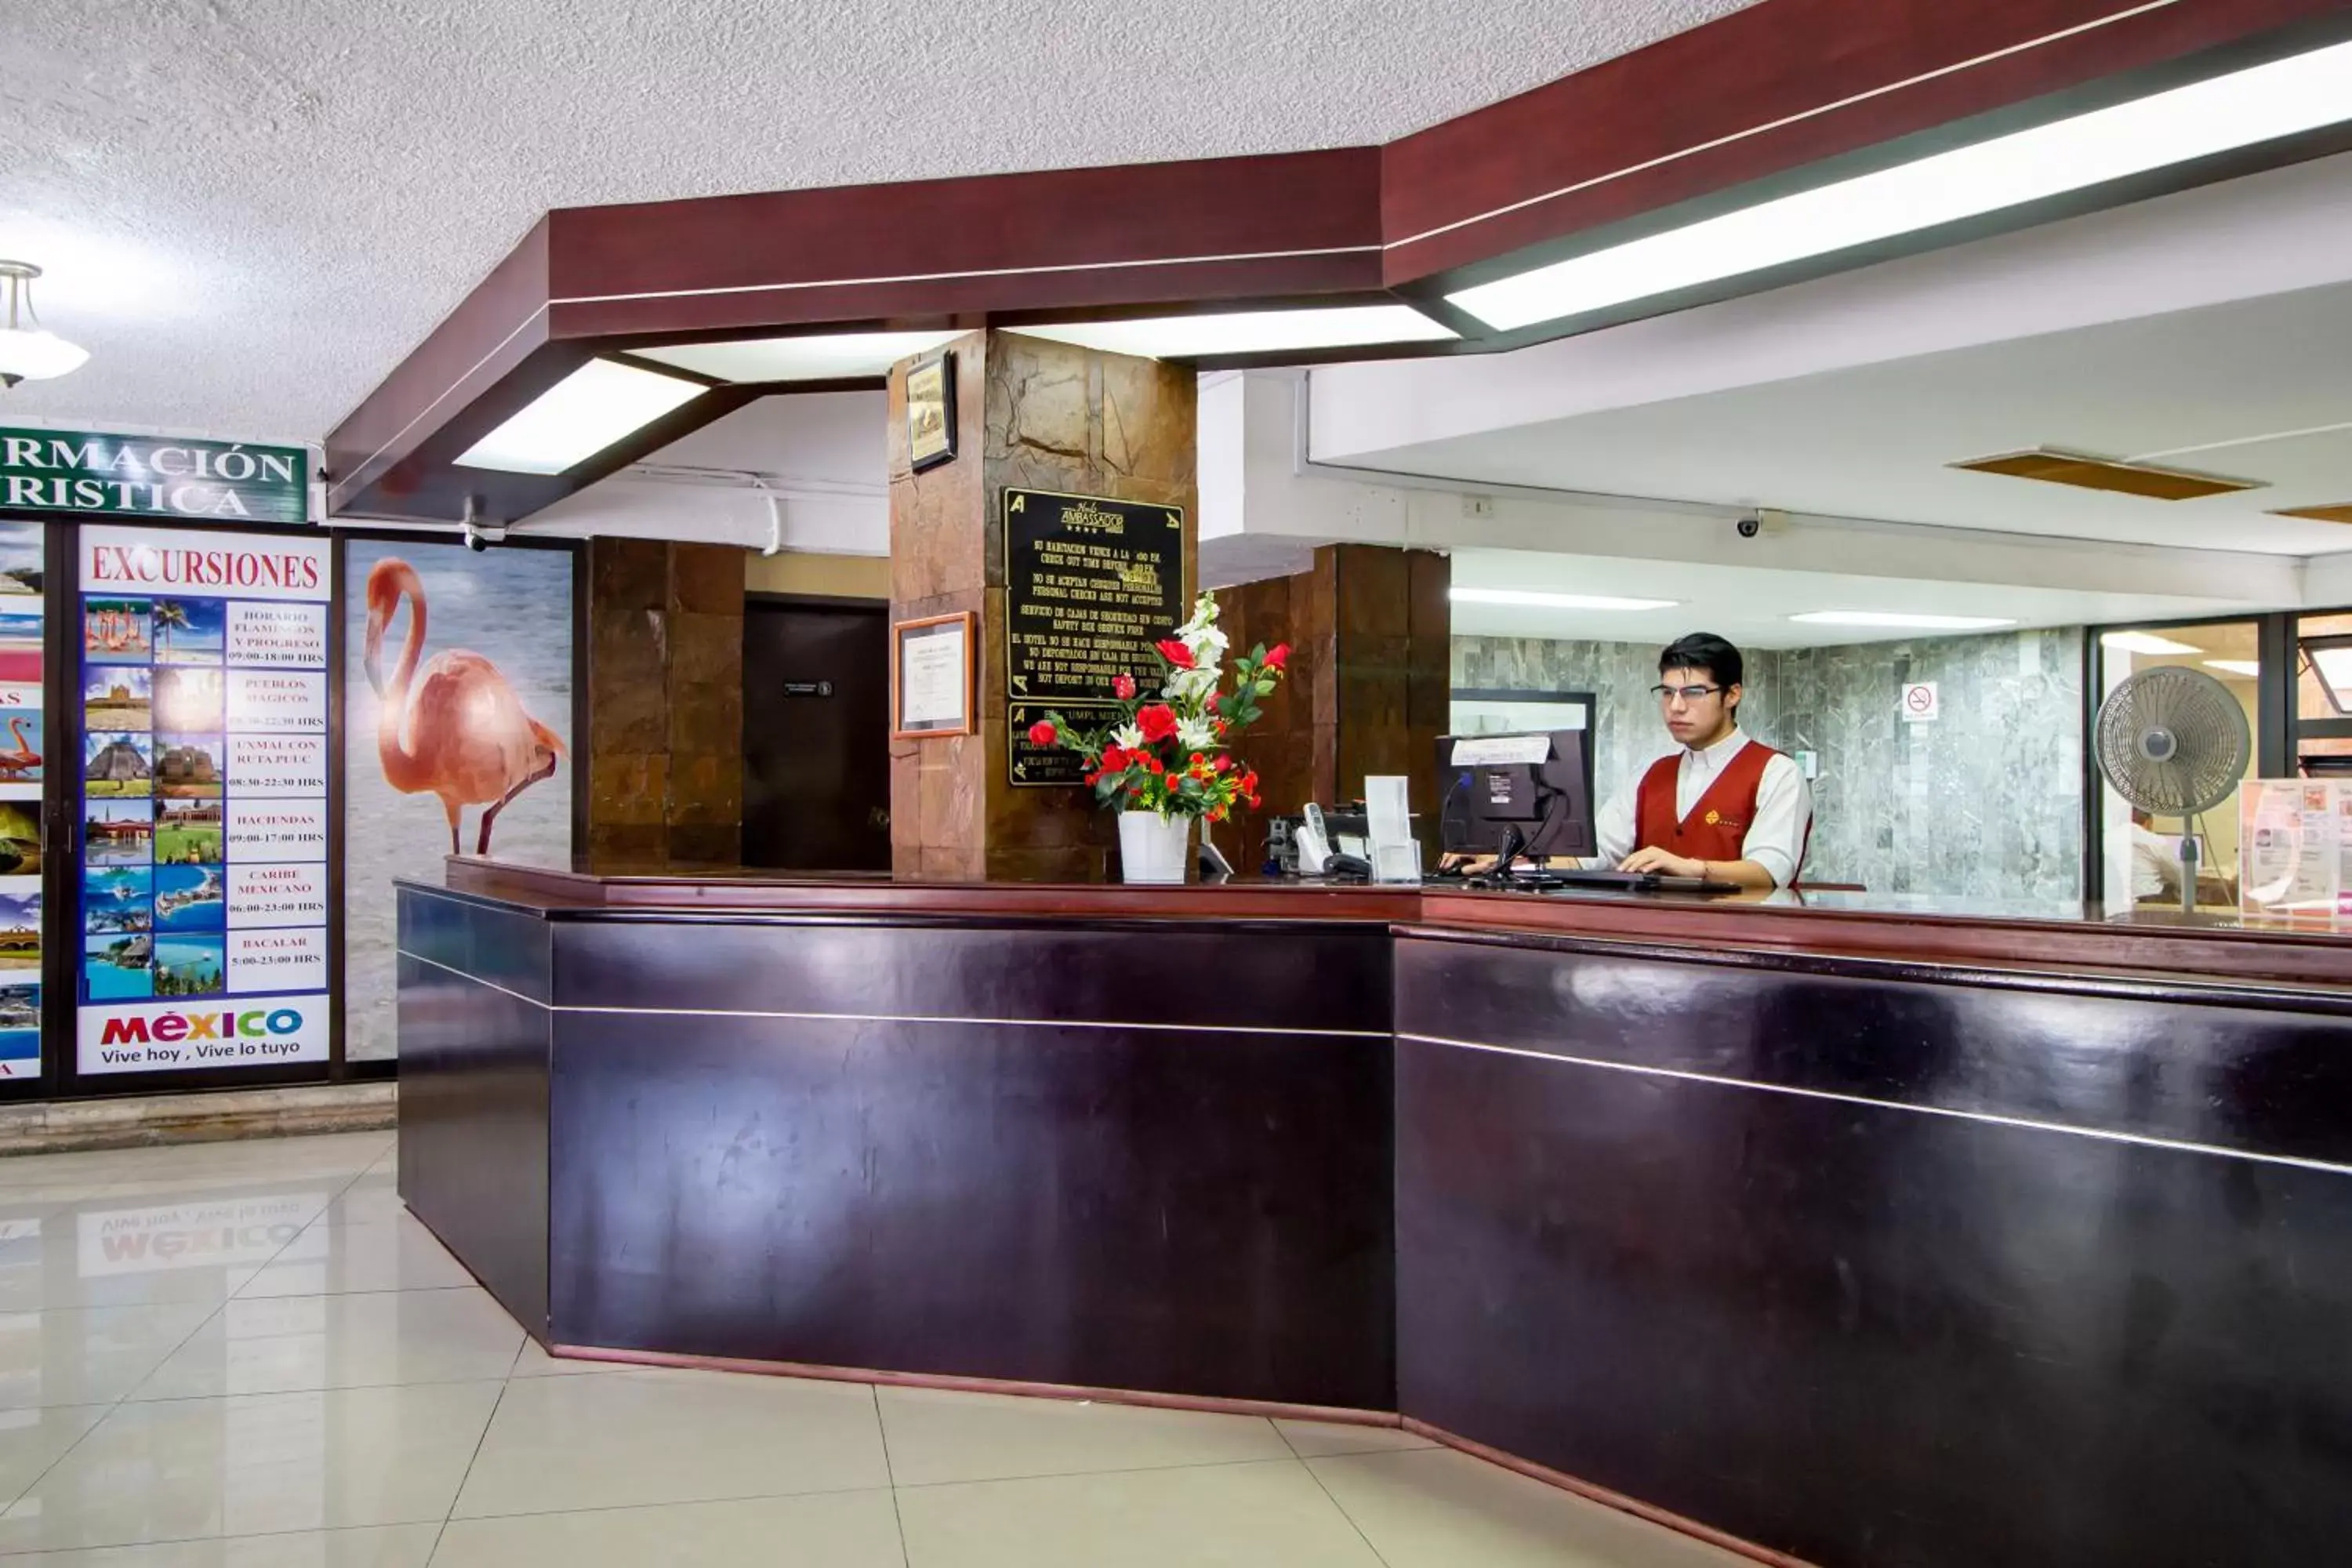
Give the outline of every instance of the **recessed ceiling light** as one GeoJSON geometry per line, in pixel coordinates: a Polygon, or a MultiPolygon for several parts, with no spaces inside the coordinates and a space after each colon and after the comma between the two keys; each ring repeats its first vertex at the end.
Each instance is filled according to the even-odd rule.
{"type": "Polygon", "coordinates": [[[1449,300],[1499,331],[1570,317],[1886,239],[2352,119],[2352,44],[2339,44],[2075,116],[1767,202],[1450,294],[1449,300]]]}
{"type": "Polygon", "coordinates": [[[2261,670],[2260,662],[2253,660],[2220,659],[2207,659],[2201,662],[2208,668],[2235,676],[2252,679],[2259,677],[2261,670]]]}
{"type": "Polygon", "coordinates": [[[1450,340],[1458,336],[1453,330],[1403,304],[1201,314],[1011,327],[1006,331],[1100,351],[1150,358],[1198,358],[1265,353],[1295,352],[1378,343],[1450,340]]]}
{"type": "Polygon", "coordinates": [[[2120,651],[2154,655],[2176,655],[2202,653],[2201,648],[2149,633],[2134,631],[2105,633],[2100,639],[2105,647],[2120,651]]]}
{"type": "Polygon", "coordinates": [[[1789,619],[1798,623],[1869,627],[1949,630],[1985,630],[2016,626],[2016,621],[2011,618],[1880,611],[1826,610],[1792,615],[1789,619]]]}
{"type": "Polygon", "coordinates": [[[823,381],[882,376],[898,362],[929,353],[967,334],[960,330],[819,334],[654,347],[630,351],[633,355],[732,383],[823,381]]]}
{"type": "Polygon", "coordinates": [[[478,441],[455,461],[458,466],[544,475],[559,474],[671,412],[709,389],[703,384],[597,358],[579,368],[478,441]]]}
{"type": "Polygon", "coordinates": [[[1454,586],[1449,591],[1450,598],[1457,603],[1598,611],[1644,611],[1675,607],[1680,601],[1528,591],[1454,586]]]}

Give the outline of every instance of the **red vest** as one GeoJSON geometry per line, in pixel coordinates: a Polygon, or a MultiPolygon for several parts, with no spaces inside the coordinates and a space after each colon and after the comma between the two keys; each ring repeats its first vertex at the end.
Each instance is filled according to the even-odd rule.
{"type": "Polygon", "coordinates": [[[1635,847],[1660,847],[1679,856],[1715,863],[1745,859],[1744,840],[1755,818],[1760,784],[1767,763],[1780,753],[1750,739],[1726,765],[1685,817],[1676,816],[1679,753],[1658,759],[1644,774],[1637,793],[1635,847]]]}

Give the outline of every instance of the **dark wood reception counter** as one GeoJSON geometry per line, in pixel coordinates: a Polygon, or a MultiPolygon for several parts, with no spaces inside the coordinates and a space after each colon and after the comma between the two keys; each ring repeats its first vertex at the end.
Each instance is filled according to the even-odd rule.
{"type": "Polygon", "coordinates": [[[1775,1560],[1878,1564],[2296,1563],[2331,1560],[2352,1520],[2352,943],[2326,933],[2078,911],[1821,899],[1801,907],[1269,884],[1172,889],[799,881],[659,870],[594,874],[452,860],[445,885],[401,887],[402,1194],[541,1341],[562,1352],[1398,1420],[1775,1560]]]}

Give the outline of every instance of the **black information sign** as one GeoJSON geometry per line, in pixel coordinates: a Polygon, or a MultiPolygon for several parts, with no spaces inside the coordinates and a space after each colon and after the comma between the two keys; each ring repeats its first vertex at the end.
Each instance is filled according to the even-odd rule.
{"type": "Polygon", "coordinates": [[[1181,509],[1009,488],[1003,493],[1006,574],[1008,690],[1013,702],[1078,703],[1111,700],[1113,678],[1129,673],[1147,689],[1155,684],[1160,666],[1151,647],[1184,620],[1181,509]]]}
{"type": "Polygon", "coordinates": [[[1118,710],[1112,708],[1096,709],[1071,703],[1027,703],[1013,701],[1007,709],[1011,784],[1017,787],[1083,787],[1086,763],[1078,752],[1063,746],[1036,746],[1027,738],[1030,726],[1057,709],[1066,720],[1092,730],[1112,721],[1118,710]]]}

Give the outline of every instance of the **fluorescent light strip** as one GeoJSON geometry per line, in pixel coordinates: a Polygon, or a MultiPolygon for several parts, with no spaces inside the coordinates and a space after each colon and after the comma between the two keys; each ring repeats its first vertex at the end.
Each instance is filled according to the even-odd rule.
{"type": "Polygon", "coordinates": [[[2206,667],[2232,676],[2251,679],[2259,678],[2261,667],[2257,660],[2207,659],[2202,661],[2206,667]]]}
{"type": "Polygon", "coordinates": [[[1768,202],[1450,294],[1449,301],[1499,331],[1581,314],[1853,247],[2352,119],[2352,44],[2340,44],[2133,100],[1768,202]]]}
{"type": "Polygon", "coordinates": [[[1453,340],[1454,331],[1405,305],[1375,305],[1173,316],[1010,327],[1005,331],[1099,351],[1149,358],[1186,358],[1301,351],[1382,343],[1453,340]]]}
{"type": "Polygon", "coordinates": [[[1794,623],[1864,627],[1950,630],[1985,630],[2013,626],[2018,623],[2011,618],[1895,612],[1826,610],[1792,615],[1789,618],[1794,623]]]}
{"type": "Polygon", "coordinates": [[[580,367],[480,439],[456,460],[457,466],[542,475],[560,474],[692,400],[708,389],[704,384],[598,358],[580,367]]]}
{"type": "Polygon", "coordinates": [[[637,356],[733,383],[818,381],[882,375],[899,361],[929,353],[966,335],[962,331],[941,331],[820,334],[662,346],[631,351],[637,356]]]}
{"type": "Polygon", "coordinates": [[[1596,611],[1645,611],[1675,607],[1680,601],[1454,586],[1448,591],[1452,602],[1460,603],[1596,611]]]}
{"type": "Polygon", "coordinates": [[[2179,655],[2202,653],[2201,648],[2146,632],[2123,631],[2105,634],[2100,637],[2104,647],[2119,651],[2150,655],[2179,655]]]}

